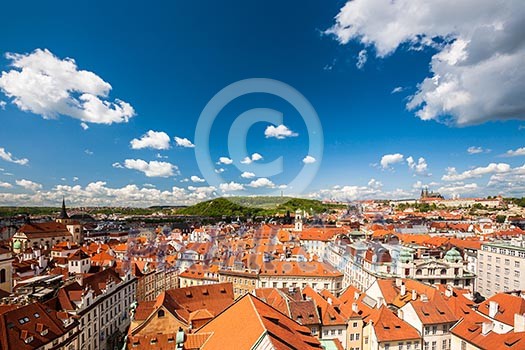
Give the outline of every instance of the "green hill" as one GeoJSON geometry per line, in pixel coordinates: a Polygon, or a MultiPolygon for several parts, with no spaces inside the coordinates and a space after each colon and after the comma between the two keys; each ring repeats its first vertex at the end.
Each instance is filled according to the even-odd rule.
{"type": "Polygon", "coordinates": [[[335,209],[345,208],[345,205],[325,204],[317,200],[287,197],[271,197],[260,196],[256,197],[240,197],[218,198],[200,203],[184,208],[177,210],[176,214],[214,217],[227,216],[273,216],[279,214],[284,215],[288,210],[292,213],[299,209],[305,210],[312,213],[322,213],[331,211],[335,209]]]}

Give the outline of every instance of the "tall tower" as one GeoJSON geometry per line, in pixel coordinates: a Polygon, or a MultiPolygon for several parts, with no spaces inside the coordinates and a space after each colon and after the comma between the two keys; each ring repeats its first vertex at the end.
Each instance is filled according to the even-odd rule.
{"type": "Polygon", "coordinates": [[[303,228],[303,220],[302,211],[299,209],[297,209],[295,213],[295,226],[294,231],[298,232],[302,232],[303,228]]]}

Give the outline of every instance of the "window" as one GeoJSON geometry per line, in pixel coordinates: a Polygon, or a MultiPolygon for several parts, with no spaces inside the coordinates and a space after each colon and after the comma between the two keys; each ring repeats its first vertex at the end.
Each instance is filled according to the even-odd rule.
{"type": "Polygon", "coordinates": [[[520,266],[520,262],[519,261],[515,261],[514,264],[515,268],[519,268],[520,266]]]}
{"type": "Polygon", "coordinates": [[[358,324],[357,322],[353,322],[353,328],[355,328],[359,325],[358,324]]]}
{"type": "Polygon", "coordinates": [[[437,332],[437,326],[433,325],[435,326],[432,326],[432,333],[434,336],[437,332]]]}
{"type": "Polygon", "coordinates": [[[338,335],[342,335],[342,331],[340,328],[338,331],[338,335]]]}
{"type": "Polygon", "coordinates": [[[424,350],[429,350],[429,342],[424,342],[424,350]]]}
{"type": "Polygon", "coordinates": [[[432,350],[436,350],[437,348],[437,342],[436,341],[432,341],[432,350]]]}
{"type": "Polygon", "coordinates": [[[160,309],[157,313],[157,317],[160,318],[164,317],[165,315],[165,311],[161,309],[161,311],[160,309]]]}
{"type": "Polygon", "coordinates": [[[461,343],[461,350],[466,350],[467,346],[466,347],[466,342],[462,340],[461,343]]]}
{"type": "Polygon", "coordinates": [[[443,340],[442,343],[442,349],[445,350],[447,349],[447,340],[443,340]]]}
{"type": "Polygon", "coordinates": [[[402,350],[403,346],[403,342],[400,342],[398,345],[399,350],[402,350]]]}
{"type": "Polygon", "coordinates": [[[0,283],[5,283],[7,279],[6,278],[6,271],[5,269],[1,269],[0,272],[0,283]]]}

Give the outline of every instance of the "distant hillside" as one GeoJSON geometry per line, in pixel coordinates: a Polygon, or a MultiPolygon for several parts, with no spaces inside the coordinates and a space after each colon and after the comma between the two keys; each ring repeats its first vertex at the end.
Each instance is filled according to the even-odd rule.
{"type": "Polygon", "coordinates": [[[285,214],[288,210],[292,213],[298,209],[302,209],[314,213],[322,213],[337,209],[343,208],[346,206],[331,204],[324,204],[317,200],[287,197],[270,197],[261,196],[257,197],[240,197],[218,198],[199,203],[192,206],[177,210],[176,214],[214,217],[227,216],[272,216],[278,214],[285,214]]]}

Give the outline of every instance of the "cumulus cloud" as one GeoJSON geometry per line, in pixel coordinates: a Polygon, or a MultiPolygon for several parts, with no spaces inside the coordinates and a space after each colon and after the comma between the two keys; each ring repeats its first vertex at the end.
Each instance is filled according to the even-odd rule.
{"type": "Polygon", "coordinates": [[[252,157],[245,157],[243,160],[239,161],[243,164],[250,164],[254,161],[257,161],[263,159],[262,155],[258,153],[254,153],[250,156],[252,157]]]}
{"type": "Polygon", "coordinates": [[[170,148],[170,137],[164,132],[159,132],[150,130],[139,139],[134,139],[130,141],[131,149],[141,149],[148,148],[160,150],[166,150],[170,148]]]}
{"type": "Polygon", "coordinates": [[[459,173],[457,171],[455,167],[450,167],[446,169],[446,174],[442,176],[442,180],[447,181],[462,181],[474,178],[479,178],[485,175],[491,174],[502,173],[508,173],[511,169],[510,165],[505,163],[491,163],[485,167],[479,167],[459,173]]]}
{"type": "Polygon", "coordinates": [[[10,183],[6,182],[4,182],[0,181],[0,188],[11,188],[13,187],[10,183]]]}
{"type": "Polygon", "coordinates": [[[63,197],[66,197],[71,205],[78,206],[128,206],[145,207],[155,205],[189,205],[204,200],[213,198],[216,195],[214,187],[194,187],[190,190],[175,186],[168,190],[160,190],[147,185],[142,187],[132,184],[116,188],[108,186],[106,182],[102,181],[90,182],[85,188],[79,185],[58,185],[48,191],[39,191],[31,193],[12,193],[0,192],[0,205],[38,205],[55,206],[61,202],[63,197]]]}
{"type": "Polygon", "coordinates": [[[265,137],[267,138],[271,138],[284,139],[288,137],[294,137],[298,136],[298,133],[296,133],[291,130],[286,126],[282,124],[281,124],[276,127],[273,125],[269,125],[265,130],[265,137]]]}
{"type": "Polygon", "coordinates": [[[0,109],[5,110],[6,105],[7,103],[5,101],[1,101],[0,99],[0,109]]]}
{"type": "Polygon", "coordinates": [[[428,169],[428,165],[423,157],[420,157],[416,163],[412,156],[410,156],[406,158],[406,159],[408,166],[411,170],[413,170],[416,175],[425,176],[429,176],[432,174],[429,174],[428,169]]]}
{"type": "Polygon", "coordinates": [[[0,79],[0,88],[13,102],[19,109],[37,114],[47,119],[55,118],[59,115],[68,116],[88,123],[108,124],[127,122],[136,113],[130,104],[118,99],[110,102],[107,98],[111,89],[111,85],[92,72],[78,69],[75,60],[70,58],[60,59],[48,50],[37,49],[31,53],[25,54],[7,53],[6,57],[11,61],[11,70],[2,72],[0,79]]]}
{"type": "Polygon", "coordinates": [[[243,185],[232,181],[233,182],[227,183],[223,183],[219,185],[220,190],[224,192],[227,192],[244,190],[244,186],[243,185]]]}
{"type": "Polygon", "coordinates": [[[142,172],[148,177],[167,177],[175,175],[178,171],[178,167],[172,164],[167,162],[155,161],[151,161],[147,162],[141,159],[126,159],[124,163],[124,167],[130,169],[137,170],[142,172]]]}
{"type": "Polygon", "coordinates": [[[508,150],[504,155],[504,156],[511,157],[521,156],[525,156],[525,147],[522,147],[515,150],[508,150]]]}
{"type": "Polygon", "coordinates": [[[220,157],[218,163],[218,164],[222,164],[229,165],[233,163],[233,160],[227,157],[220,157]]]}
{"type": "Polygon", "coordinates": [[[242,178],[251,179],[249,178],[254,178],[256,175],[252,172],[243,172],[241,175],[242,178]]]}
{"type": "Polygon", "coordinates": [[[388,169],[394,164],[402,162],[404,160],[404,156],[403,155],[399,153],[394,153],[396,154],[389,154],[383,155],[380,161],[380,164],[383,169],[388,169]]]}
{"type": "Polygon", "coordinates": [[[198,176],[194,175],[190,177],[191,181],[195,183],[201,183],[206,181],[198,176]]]}
{"type": "Polygon", "coordinates": [[[357,68],[359,69],[363,69],[365,64],[366,64],[368,58],[367,54],[367,50],[363,49],[358,54],[356,65],[357,68]]]}
{"type": "Polygon", "coordinates": [[[255,188],[264,188],[262,187],[270,188],[274,188],[275,186],[275,185],[272,181],[267,178],[258,178],[258,179],[251,181],[249,185],[248,186],[255,188]]]}
{"type": "Polygon", "coordinates": [[[377,56],[383,57],[393,53],[401,44],[417,50],[426,47],[432,47],[438,52],[432,57],[430,65],[431,76],[421,82],[416,93],[409,100],[407,108],[414,111],[421,120],[435,120],[459,126],[477,124],[492,120],[525,119],[525,100],[522,96],[525,86],[525,70],[520,68],[525,60],[525,38],[523,34],[523,24],[525,20],[525,8],[520,0],[512,0],[497,2],[486,0],[465,0],[459,3],[454,0],[428,1],[397,0],[354,0],[346,3],[335,19],[335,24],[325,32],[334,35],[342,45],[354,40],[375,48],[377,56]]]}
{"type": "Polygon", "coordinates": [[[476,193],[480,191],[478,184],[472,183],[465,184],[461,182],[456,182],[458,183],[448,184],[439,188],[438,187],[438,192],[443,195],[448,196],[455,198],[459,197],[460,195],[467,194],[472,194],[476,193]]]}
{"type": "Polygon", "coordinates": [[[504,173],[499,173],[491,175],[490,179],[486,187],[493,192],[496,191],[501,194],[505,195],[518,197],[522,197],[525,192],[525,163],[523,166],[514,168],[508,172],[504,173]]]}
{"type": "Polygon", "coordinates": [[[311,198],[344,201],[348,201],[362,199],[368,199],[389,198],[393,199],[402,198],[409,198],[413,197],[414,193],[410,191],[406,191],[402,189],[398,188],[391,191],[383,191],[383,185],[379,180],[371,178],[365,186],[351,185],[337,185],[327,189],[323,189],[308,195],[311,198]]]}
{"type": "Polygon", "coordinates": [[[22,180],[17,180],[15,181],[18,186],[23,187],[23,188],[28,190],[35,191],[42,189],[43,186],[41,184],[31,181],[32,180],[20,179],[22,180]]]}
{"type": "Polygon", "coordinates": [[[81,126],[83,130],[88,130],[89,128],[88,124],[85,123],[85,122],[81,122],[83,123],[80,123],[80,127],[81,126]]]}
{"type": "Polygon", "coordinates": [[[215,169],[215,173],[220,174],[224,172],[226,170],[223,168],[217,168],[219,169],[215,169]]]}
{"type": "Polygon", "coordinates": [[[189,139],[185,138],[181,138],[176,136],[174,139],[176,143],[177,146],[187,148],[194,148],[195,146],[189,139]]]}
{"type": "Polygon", "coordinates": [[[93,156],[94,152],[88,149],[84,150],[84,153],[91,156],[92,154],[93,156]]]}
{"type": "Polygon", "coordinates": [[[313,157],[309,155],[307,155],[307,156],[303,158],[302,162],[305,164],[311,164],[316,162],[316,159],[313,157]]]}
{"type": "Polygon", "coordinates": [[[2,147],[0,147],[0,159],[2,159],[9,162],[21,165],[27,165],[29,161],[27,158],[18,159],[16,158],[9,152],[2,147]]]}

